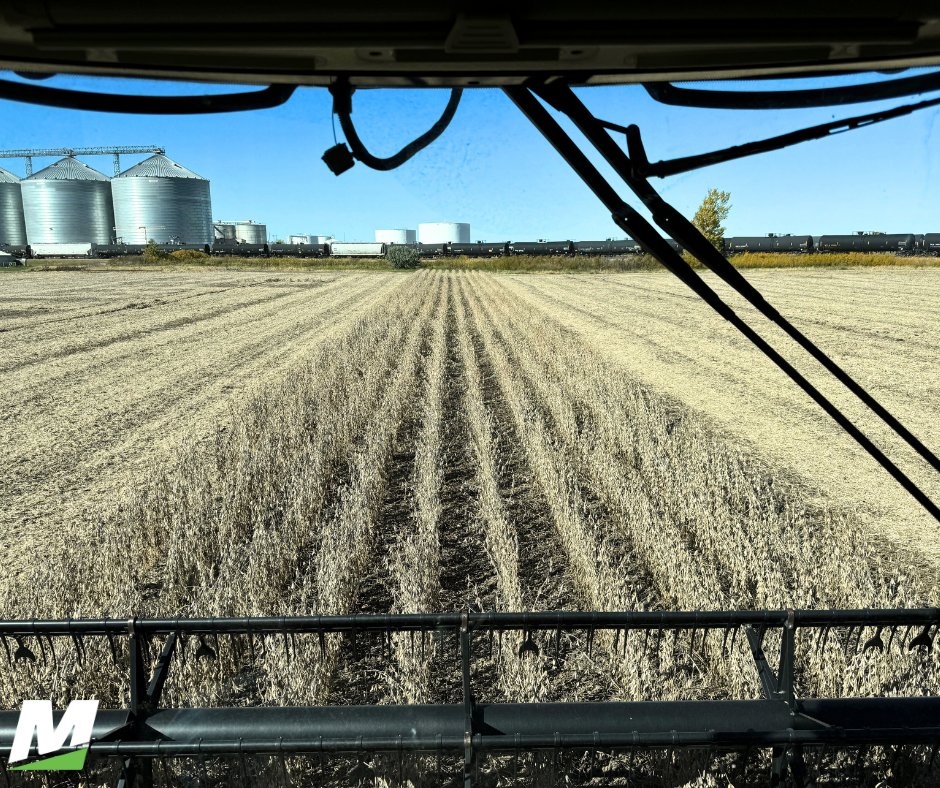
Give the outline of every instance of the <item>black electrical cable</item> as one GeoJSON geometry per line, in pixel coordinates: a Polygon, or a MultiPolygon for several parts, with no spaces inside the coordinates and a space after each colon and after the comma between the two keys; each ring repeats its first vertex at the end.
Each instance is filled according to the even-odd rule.
{"type": "MultiPolygon", "coordinates": [[[[508,97],[514,102],[611,212],[616,223],[751,342],[775,364],[808,395],[936,519],[940,522],[940,508],[849,419],[821,392],[726,304],[646,220],[622,200],[617,193],[554,119],[549,114],[527,87],[503,87],[508,97]]],[[[658,223],[662,216],[662,205],[675,211],[663,201],[653,212],[658,223]]],[[[579,128],[581,119],[576,113],[572,119],[579,128]]],[[[604,155],[608,152],[598,144],[598,150],[604,155]]],[[[604,136],[619,150],[605,131],[604,136]]]]}
{"type": "Polygon", "coordinates": [[[273,85],[261,90],[227,94],[188,96],[163,96],[125,95],[60,89],[0,80],[0,99],[60,108],[114,113],[159,115],[227,113],[269,108],[281,105],[289,99],[296,89],[295,85],[273,85]]]}
{"type": "Polygon", "coordinates": [[[940,72],[932,72],[928,74],[860,85],[780,91],[735,91],[685,88],[666,82],[645,83],[644,87],[653,99],[663,104],[698,108],[752,110],[771,110],[819,107],[876,101],[914,95],[918,93],[940,90],[940,72]]]}
{"type": "Polygon", "coordinates": [[[462,95],[462,88],[454,88],[442,115],[425,133],[406,145],[399,152],[387,157],[379,157],[370,153],[359,137],[351,118],[353,89],[345,78],[330,85],[329,89],[334,98],[334,112],[339,118],[341,127],[355,158],[370,168],[382,171],[392,170],[400,166],[441,136],[454,117],[462,95]]]}

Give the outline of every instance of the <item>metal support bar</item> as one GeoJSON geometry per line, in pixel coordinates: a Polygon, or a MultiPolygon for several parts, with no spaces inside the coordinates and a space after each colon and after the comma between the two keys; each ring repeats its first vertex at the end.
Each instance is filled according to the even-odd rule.
{"type": "MultiPolygon", "coordinates": [[[[151,709],[148,696],[148,683],[146,671],[145,654],[148,644],[136,627],[136,617],[127,622],[130,668],[130,717],[128,725],[135,739],[143,736],[144,720],[145,716],[151,709]]],[[[151,788],[153,783],[152,763],[148,760],[139,762],[132,756],[124,761],[122,773],[119,783],[120,788],[151,788]]]]}
{"type": "MultiPolygon", "coordinates": [[[[795,626],[801,629],[841,627],[917,627],[940,626],[940,607],[931,608],[751,610],[673,611],[600,611],[470,612],[466,614],[469,631],[554,631],[558,628],[592,630],[734,629],[748,625],[783,629],[791,615],[795,626]]],[[[279,617],[159,618],[134,620],[134,630],[150,638],[163,635],[282,635],[286,633],[302,634],[395,631],[434,632],[444,630],[459,631],[463,613],[325,615],[279,617]]],[[[24,620],[0,620],[0,636],[127,637],[128,619],[76,619],[24,620]]]]}
{"type": "Polygon", "coordinates": [[[762,646],[763,628],[759,631],[750,625],[746,625],[744,630],[750,646],[757,669],[759,679],[761,683],[763,696],[768,700],[774,699],[778,692],[778,681],[765,657],[762,646]]]}
{"type": "Polygon", "coordinates": [[[791,709],[795,708],[794,677],[795,647],[795,611],[787,610],[787,620],[783,628],[782,633],[779,664],[777,673],[778,687],[778,697],[789,705],[791,709]]]}
{"type": "Polygon", "coordinates": [[[150,682],[147,687],[146,696],[148,707],[153,710],[158,706],[169,670],[169,666],[177,645],[177,633],[172,633],[167,637],[154,669],[150,682]]]}
{"type": "Polygon", "coordinates": [[[464,788],[472,788],[473,784],[475,759],[473,744],[474,734],[474,701],[471,684],[471,637],[469,623],[469,611],[461,612],[460,643],[464,720],[464,788]]]}

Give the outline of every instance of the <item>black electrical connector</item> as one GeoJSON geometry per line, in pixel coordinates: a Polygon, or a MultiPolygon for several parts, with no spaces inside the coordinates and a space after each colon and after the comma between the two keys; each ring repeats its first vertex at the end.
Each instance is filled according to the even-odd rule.
{"type": "Polygon", "coordinates": [[[323,155],[322,159],[334,175],[338,176],[352,168],[355,164],[355,159],[345,143],[340,143],[328,149],[323,155]]]}

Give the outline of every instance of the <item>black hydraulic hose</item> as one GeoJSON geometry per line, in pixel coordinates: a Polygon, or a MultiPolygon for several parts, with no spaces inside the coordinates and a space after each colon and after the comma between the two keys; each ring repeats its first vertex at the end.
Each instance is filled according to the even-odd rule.
{"type": "Polygon", "coordinates": [[[370,168],[382,171],[388,171],[399,167],[442,135],[454,117],[462,95],[462,88],[452,88],[448,102],[441,116],[425,133],[406,145],[399,152],[387,157],[379,157],[372,154],[361,141],[351,117],[352,109],[352,89],[347,80],[340,80],[330,86],[330,91],[334,98],[334,111],[338,117],[344,134],[355,158],[370,168]]]}
{"type": "Polygon", "coordinates": [[[646,179],[636,174],[631,158],[646,159],[638,127],[634,125],[627,128],[627,138],[631,157],[627,156],[570,88],[549,88],[554,104],[563,110],[652,213],[657,224],[767,318],[783,330],[903,439],[936,471],[940,473],[940,459],[900,421],[832,359],[779,312],[698,230],[687,218],[665,201],[646,179]]]}
{"type": "MultiPolygon", "coordinates": [[[[611,212],[615,222],[725,319],[736,328],[806,393],[864,449],[910,494],[936,519],[940,522],[940,508],[851,421],[808,380],[733,311],[695,272],[643,217],[625,203],[584,154],[527,88],[512,86],[502,89],[553,146],[611,212]]],[[[605,131],[604,136],[616,147],[605,131]]]]}

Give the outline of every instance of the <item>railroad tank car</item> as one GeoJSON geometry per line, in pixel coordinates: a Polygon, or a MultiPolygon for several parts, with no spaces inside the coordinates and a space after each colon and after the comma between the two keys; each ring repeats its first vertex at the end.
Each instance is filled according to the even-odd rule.
{"type": "Polygon", "coordinates": [[[928,233],[924,234],[921,246],[921,250],[925,255],[936,256],[940,255],[940,233],[928,233]]]}
{"type": "Polygon", "coordinates": [[[31,248],[28,244],[0,244],[0,249],[5,253],[18,258],[30,258],[33,256],[31,248]]]}
{"type": "Polygon", "coordinates": [[[108,177],[72,157],[65,157],[25,179],[21,183],[27,238],[31,246],[44,245],[58,245],[64,247],[76,244],[109,243],[113,241],[114,216],[111,183],[108,177]]]}
{"type": "Polygon", "coordinates": [[[489,257],[504,256],[509,254],[509,244],[505,243],[451,243],[446,245],[446,253],[451,256],[484,257],[489,257]]]}
{"type": "Polygon", "coordinates": [[[271,256],[276,257],[315,258],[329,256],[329,244],[322,244],[309,243],[300,245],[278,244],[271,244],[269,248],[271,256]]]}
{"type": "Polygon", "coordinates": [[[867,252],[882,252],[906,254],[912,254],[915,250],[915,240],[913,234],[881,234],[877,235],[825,235],[820,237],[816,250],[820,252],[848,252],[852,251],[867,252]]]}
{"type": "Polygon", "coordinates": [[[419,252],[422,257],[437,257],[446,255],[448,252],[448,245],[445,243],[418,243],[417,246],[419,252]]]}
{"type": "Polygon", "coordinates": [[[116,243],[112,244],[92,244],[89,253],[90,257],[101,259],[105,259],[123,256],[127,256],[127,245],[122,243],[116,243]]]}
{"type": "Polygon", "coordinates": [[[13,246],[25,246],[27,242],[27,237],[23,204],[21,182],[20,178],[0,167],[0,247],[13,246]]]}
{"type": "Polygon", "coordinates": [[[572,250],[575,255],[610,256],[641,253],[643,248],[633,240],[611,240],[577,241],[572,243],[572,250]]]}
{"type": "Polygon", "coordinates": [[[790,253],[809,252],[813,251],[813,241],[812,236],[802,235],[782,235],[780,236],[769,236],[747,237],[737,236],[724,239],[724,251],[731,254],[746,252],[786,252],[790,253]]]}
{"type": "Polygon", "coordinates": [[[381,257],[385,255],[386,251],[386,244],[373,242],[331,242],[330,249],[331,256],[344,257],[381,257]]]}
{"type": "Polygon", "coordinates": [[[269,247],[267,243],[256,244],[223,242],[225,243],[216,242],[211,249],[212,254],[218,256],[259,257],[266,257],[269,253],[269,247]]]}
{"type": "Polygon", "coordinates": [[[509,244],[510,253],[516,255],[522,254],[527,255],[554,256],[574,254],[574,244],[570,241],[540,241],[534,242],[520,241],[518,242],[514,241],[509,244]]]}

